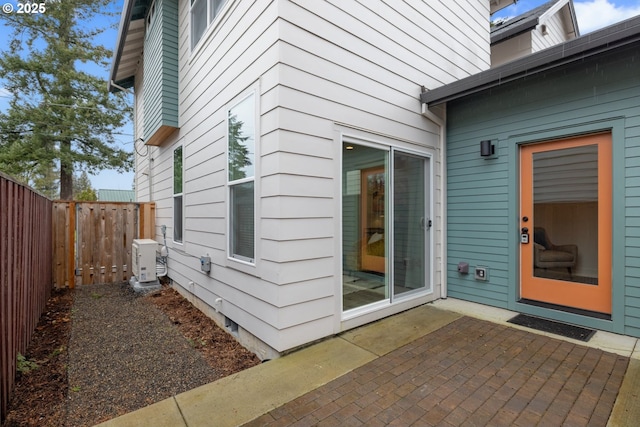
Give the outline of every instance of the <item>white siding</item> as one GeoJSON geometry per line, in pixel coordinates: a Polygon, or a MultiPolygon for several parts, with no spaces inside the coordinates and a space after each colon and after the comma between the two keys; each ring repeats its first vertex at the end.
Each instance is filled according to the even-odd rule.
{"type": "MultiPolygon", "coordinates": [[[[432,88],[489,68],[489,10],[487,1],[467,0],[432,2],[412,0],[404,2],[358,1],[229,0],[216,25],[208,30],[192,53],[189,38],[189,0],[179,4],[180,129],[161,146],[148,151],[153,160],[153,199],[157,204],[157,226],[166,225],[170,249],[169,276],[178,284],[214,308],[221,297],[220,312],[280,352],[340,331],[341,256],[339,252],[340,148],[336,129],[354,129],[394,140],[408,148],[422,148],[433,153],[437,187],[441,183],[437,127],[422,116],[419,98],[421,84],[432,88]],[[227,259],[226,112],[230,102],[252,87],[258,88],[260,138],[256,168],[256,233],[257,239],[255,268],[227,259]],[[177,143],[184,146],[185,244],[172,244],[172,152],[177,143]],[[199,256],[211,255],[212,271],[208,276],[200,271],[199,256]]],[[[142,168],[136,175],[143,184],[142,168]]],[[[436,257],[441,258],[441,248],[438,243],[436,257]]],[[[138,159],[138,166],[149,160],[138,159]]]]}
{"type": "Polygon", "coordinates": [[[491,47],[491,66],[495,67],[515,59],[523,57],[530,54],[532,49],[532,32],[526,32],[496,44],[491,47]]]}
{"type": "Polygon", "coordinates": [[[143,121],[144,113],[144,100],[142,70],[142,64],[140,64],[135,78],[134,91],[134,148],[135,174],[135,188],[136,200],[142,202],[151,200],[151,195],[149,175],[149,167],[148,154],[149,147],[144,145],[143,137],[144,133],[143,121]]]}
{"type": "Polygon", "coordinates": [[[532,33],[532,53],[539,51],[558,44],[568,40],[567,29],[560,10],[559,11],[546,19],[541,21],[532,33]]]}
{"type": "Polygon", "coordinates": [[[564,42],[575,37],[574,29],[570,25],[568,6],[564,6],[563,8],[554,12],[553,10],[549,11],[540,18],[540,23],[534,28],[524,33],[496,44],[491,47],[491,66],[494,67],[515,59],[537,52],[564,42]]]}

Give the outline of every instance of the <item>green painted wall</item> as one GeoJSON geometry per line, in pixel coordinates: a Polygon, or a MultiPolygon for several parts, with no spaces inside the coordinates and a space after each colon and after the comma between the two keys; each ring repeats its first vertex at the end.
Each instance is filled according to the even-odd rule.
{"type": "Polygon", "coordinates": [[[156,0],[155,7],[150,10],[151,15],[151,22],[147,21],[147,27],[144,45],[144,60],[143,83],[144,139],[147,140],[162,126],[178,127],[178,0],[156,0]]]}
{"type": "Polygon", "coordinates": [[[448,263],[447,268],[449,296],[612,331],[640,337],[640,48],[637,44],[553,70],[527,77],[448,103],[447,108],[448,263]],[[517,303],[519,297],[518,144],[595,132],[610,129],[613,140],[613,312],[611,321],[548,310],[517,303]],[[456,267],[459,261],[466,261],[472,266],[481,265],[489,268],[488,281],[484,282],[457,273],[456,267]],[[480,140],[490,139],[496,144],[497,156],[491,159],[480,158],[480,140]]]}

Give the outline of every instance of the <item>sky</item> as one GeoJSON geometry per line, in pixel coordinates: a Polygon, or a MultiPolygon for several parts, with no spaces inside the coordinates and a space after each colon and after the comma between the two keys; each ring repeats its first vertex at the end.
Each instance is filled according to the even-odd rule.
{"type": "MultiPolygon", "coordinates": [[[[579,29],[582,35],[640,14],[640,0],[574,0],[579,29]]],[[[96,176],[89,175],[94,189],[122,189],[127,190],[132,188],[133,180],[133,173],[120,173],[104,170],[96,176]]],[[[518,0],[517,3],[494,14],[493,19],[517,16],[546,2],[548,0],[518,0]]],[[[119,14],[109,18],[107,22],[96,22],[96,26],[105,27],[113,23],[112,27],[102,35],[100,42],[108,48],[115,48],[117,33],[116,28],[120,18],[119,14]]],[[[123,148],[133,151],[133,131],[131,123],[121,129],[116,137],[123,148]]],[[[2,87],[0,81],[0,111],[6,111],[8,99],[6,91],[2,87]]],[[[0,20],[0,40],[8,40],[10,35],[8,29],[4,27],[0,20]]],[[[105,80],[105,86],[108,78],[108,71],[96,68],[92,72],[99,76],[103,76],[105,80]]],[[[114,0],[111,9],[118,12],[122,10],[123,0],[114,0]]],[[[11,4],[15,9],[16,0],[0,0],[3,5],[11,4]]],[[[0,44],[0,50],[5,48],[0,44]]]]}
{"type": "MultiPolygon", "coordinates": [[[[120,19],[120,15],[123,5],[123,0],[114,0],[108,10],[117,13],[113,16],[104,16],[100,19],[86,24],[88,26],[93,25],[100,28],[109,28],[98,38],[97,42],[110,49],[115,49],[117,34],[117,25],[120,19]]],[[[124,173],[120,173],[109,170],[104,170],[96,176],[89,174],[92,186],[95,190],[104,189],[111,189],[132,190],[134,172],[124,173]]],[[[118,130],[118,135],[113,136],[119,145],[128,151],[133,151],[133,128],[130,122],[123,128],[118,130]]],[[[94,66],[87,66],[87,71],[93,74],[104,78],[106,87],[109,74],[109,70],[94,66]]],[[[0,83],[0,112],[5,112],[8,107],[9,95],[0,83]]],[[[5,41],[10,39],[12,33],[10,29],[4,26],[0,19],[0,41],[5,41]]],[[[8,3],[13,6],[13,14],[16,14],[16,9],[17,2],[14,0],[0,0],[4,10],[0,13],[6,13],[4,8],[8,3]]],[[[6,48],[7,44],[0,44],[0,52],[6,48]]]]}
{"type": "MultiPolygon", "coordinates": [[[[573,0],[580,33],[582,35],[613,24],[640,14],[640,0],[573,0]]],[[[516,4],[510,6],[498,12],[491,17],[493,19],[505,17],[513,17],[535,8],[540,5],[545,3],[549,0],[518,0],[516,4]]]]}

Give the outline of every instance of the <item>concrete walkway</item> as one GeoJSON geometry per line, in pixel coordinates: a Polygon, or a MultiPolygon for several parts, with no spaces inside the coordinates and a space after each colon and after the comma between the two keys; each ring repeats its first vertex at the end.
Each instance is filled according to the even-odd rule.
{"type": "Polygon", "coordinates": [[[345,333],[282,357],[103,423],[101,427],[140,426],[215,426],[402,425],[511,425],[561,425],[567,421],[572,425],[633,426],[640,420],[640,353],[636,339],[598,331],[589,344],[536,332],[505,323],[516,313],[450,299],[429,304],[345,333]],[[474,318],[479,312],[484,319],[474,318]]]}

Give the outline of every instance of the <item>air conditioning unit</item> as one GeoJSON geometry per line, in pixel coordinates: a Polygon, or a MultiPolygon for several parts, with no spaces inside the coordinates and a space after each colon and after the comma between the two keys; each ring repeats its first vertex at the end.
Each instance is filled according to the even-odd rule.
{"type": "Polygon", "coordinates": [[[151,282],[156,282],[157,278],[156,267],[156,254],[158,247],[158,243],[151,239],[134,239],[132,246],[132,271],[137,281],[141,284],[151,282]]]}

